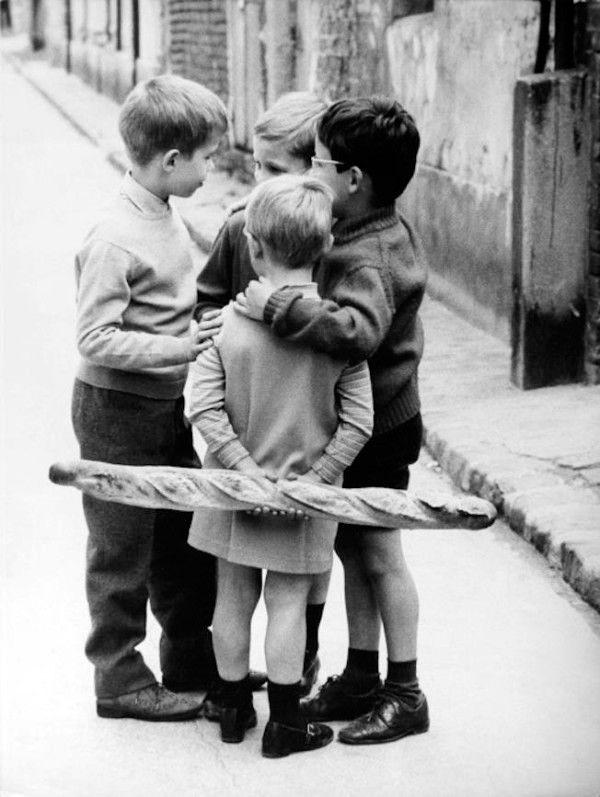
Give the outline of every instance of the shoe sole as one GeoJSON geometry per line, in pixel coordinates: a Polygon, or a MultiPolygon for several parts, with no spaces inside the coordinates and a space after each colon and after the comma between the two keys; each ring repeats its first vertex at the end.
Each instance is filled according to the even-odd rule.
{"type": "Polygon", "coordinates": [[[255,713],[254,715],[249,718],[241,734],[225,733],[224,735],[222,730],[221,733],[221,741],[227,743],[240,743],[244,740],[245,732],[257,726],[257,717],[255,713]]]}
{"type": "Polygon", "coordinates": [[[150,722],[168,722],[185,721],[199,718],[199,709],[195,709],[166,716],[150,716],[138,715],[121,709],[99,706],[97,706],[97,715],[102,718],[115,719],[132,719],[150,722]]]}
{"type": "Polygon", "coordinates": [[[378,744],[396,741],[411,735],[417,735],[425,733],[429,730],[429,724],[420,728],[416,728],[404,731],[389,737],[376,739],[348,739],[343,737],[340,732],[338,735],[338,741],[350,745],[361,745],[378,744]]]}

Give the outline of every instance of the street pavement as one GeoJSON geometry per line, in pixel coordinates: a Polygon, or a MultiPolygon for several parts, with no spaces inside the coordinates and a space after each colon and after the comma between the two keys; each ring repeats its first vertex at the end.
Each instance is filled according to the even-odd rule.
{"type": "MultiPolygon", "coordinates": [[[[222,745],[215,726],[205,721],[171,724],[100,720],[94,713],[91,669],[82,652],[88,625],[83,586],[85,530],[78,493],[49,484],[48,464],[77,455],[69,418],[70,393],[75,366],[73,254],[107,198],[118,188],[119,177],[96,144],[85,139],[20,75],[5,65],[2,70],[1,222],[2,356],[1,425],[2,507],[0,703],[0,790],[3,795],[90,797],[151,797],[233,795],[357,795],[361,794],[475,797],[598,797],[600,786],[600,619],[535,549],[500,521],[487,531],[405,531],[406,549],[421,594],[420,677],[431,704],[432,726],[428,734],[385,745],[352,749],[336,742],[320,752],[271,762],[259,756],[260,734],[268,713],[264,691],[256,697],[259,724],[242,745],[222,745]]],[[[489,372],[485,393],[467,366],[461,374],[446,361],[452,349],[465,359],[481,345],[481,333],[456,337],[455,319],[430,299],[424,311],[429,351],[422,382],[429,438],[446,429],[439,460],[453,475],[452,451],[482,443],[479,464],[470,459],[471,473],[483,473],[506,413],[517,430],[504,449],[534,443],[530,428],[518,430],[523,398],[534,429],[541,423],[568,442],[560,414],[547,420],[544,399],[505,388],[504,348],[490,339],[479,349],[489,372]],[[448,335],[434,334],[438,319],[448,335]]],[[[336,566],[322,631],[323,675],[341,670],[347,646],[340,569],[336,566]]],[[[552,407],[574,409],[568,391],[585,397],[570,418],[574,443],[579,439],[575,428],[597,396],[596,388],[553,388],[552,407]]],[[[453,489],[437,462],[425,453],[415,472],[413,489],[453,489]]],[[[261,643],[265,620],[262,604],[255,620],[252,664],[263,667],[261,643]]],[[[157,626],[151,619],[143,653],[157,674],[157,626]]],[[[235,194],[224,176],[215,173],[212,191],[221,198],[235,194]]],[[[551,442],[537,458],[554,462],[551,442]]],[[[588,468],[563,465],[575,479],[588,468]]],[[[586,495],[595,486],[563,484],[586,495]]]]}

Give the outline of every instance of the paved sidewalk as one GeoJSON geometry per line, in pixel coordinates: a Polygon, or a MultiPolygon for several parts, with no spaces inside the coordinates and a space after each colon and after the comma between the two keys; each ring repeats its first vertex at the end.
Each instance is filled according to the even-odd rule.
{"type": "MultiPolygon", "coordinates": [[[[510,347],[481,332],[428,297],[421,312],[426,330],[426,350],[420,373],[427,447],[439,464],[462,488],[492,500],[516,532],[532,543],[590,604],[600,611],[600,387],[565,386],[521,392],[509,384],[510,347]]],[[[2,51],[11,64],[72,122],[77,129],[97,145],[108,160],[121,171],[127,165],[117,131],[118,105],[62,70],[48,66],[41,56],[27,53],[25,39],[3,39],[2,51]]],[[[215,171],[196,197],[177,203],[196,231],[196,241],[205,252],[216,234],[229,203],[248,192],[247,186],[225,171],[215,171]]]]}

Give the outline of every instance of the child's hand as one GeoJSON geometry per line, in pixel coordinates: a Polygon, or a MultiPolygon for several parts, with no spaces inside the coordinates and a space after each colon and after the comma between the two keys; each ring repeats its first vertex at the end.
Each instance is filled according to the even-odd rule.
{"type": "Polygon", "coordinates": [[[209,348],[213,343],[213,337],[220,332],[223,322],[221,309],[210,310],[203,314],[200,322],[196,324],[192,332],[192,342],[190,352],[190,361],[195,360],[201,352],[209,348]]]}
{"type": "Polygon", "coordinates": [[[262,321],[265,306],[270,296],[276,289],[274,285],[265,277],[261,276],[258,280],[251,280],[244,294],[240,292],[236,297],[236,301],[234,306],[237,311],[252,319],[262,321]]]}

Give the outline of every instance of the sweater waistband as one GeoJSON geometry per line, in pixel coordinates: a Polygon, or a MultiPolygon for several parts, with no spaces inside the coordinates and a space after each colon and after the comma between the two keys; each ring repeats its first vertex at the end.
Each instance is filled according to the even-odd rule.
{"type": "Polygon", "coordinates": [[[375,408],[375,412],[373,432],[373,436],[390,431],[405,422],[412,418],[420,411],[421,407],[418,389],[418,382],[416,373],[414,373],[396,396],[388,404],[381,408],[375,408]]]}
{"type": "Polygon", "coordinates": [[[109,389],[156,399],[177,399],[183,394],[188,370],[188,366],[181,366],[181,375],[175,380],[166,381],[150,374],[139,373],[108,368],[103,366],[95,365],[85,361],[81,361],[76,377],[81,381],[96,387],[109,389]]]}

